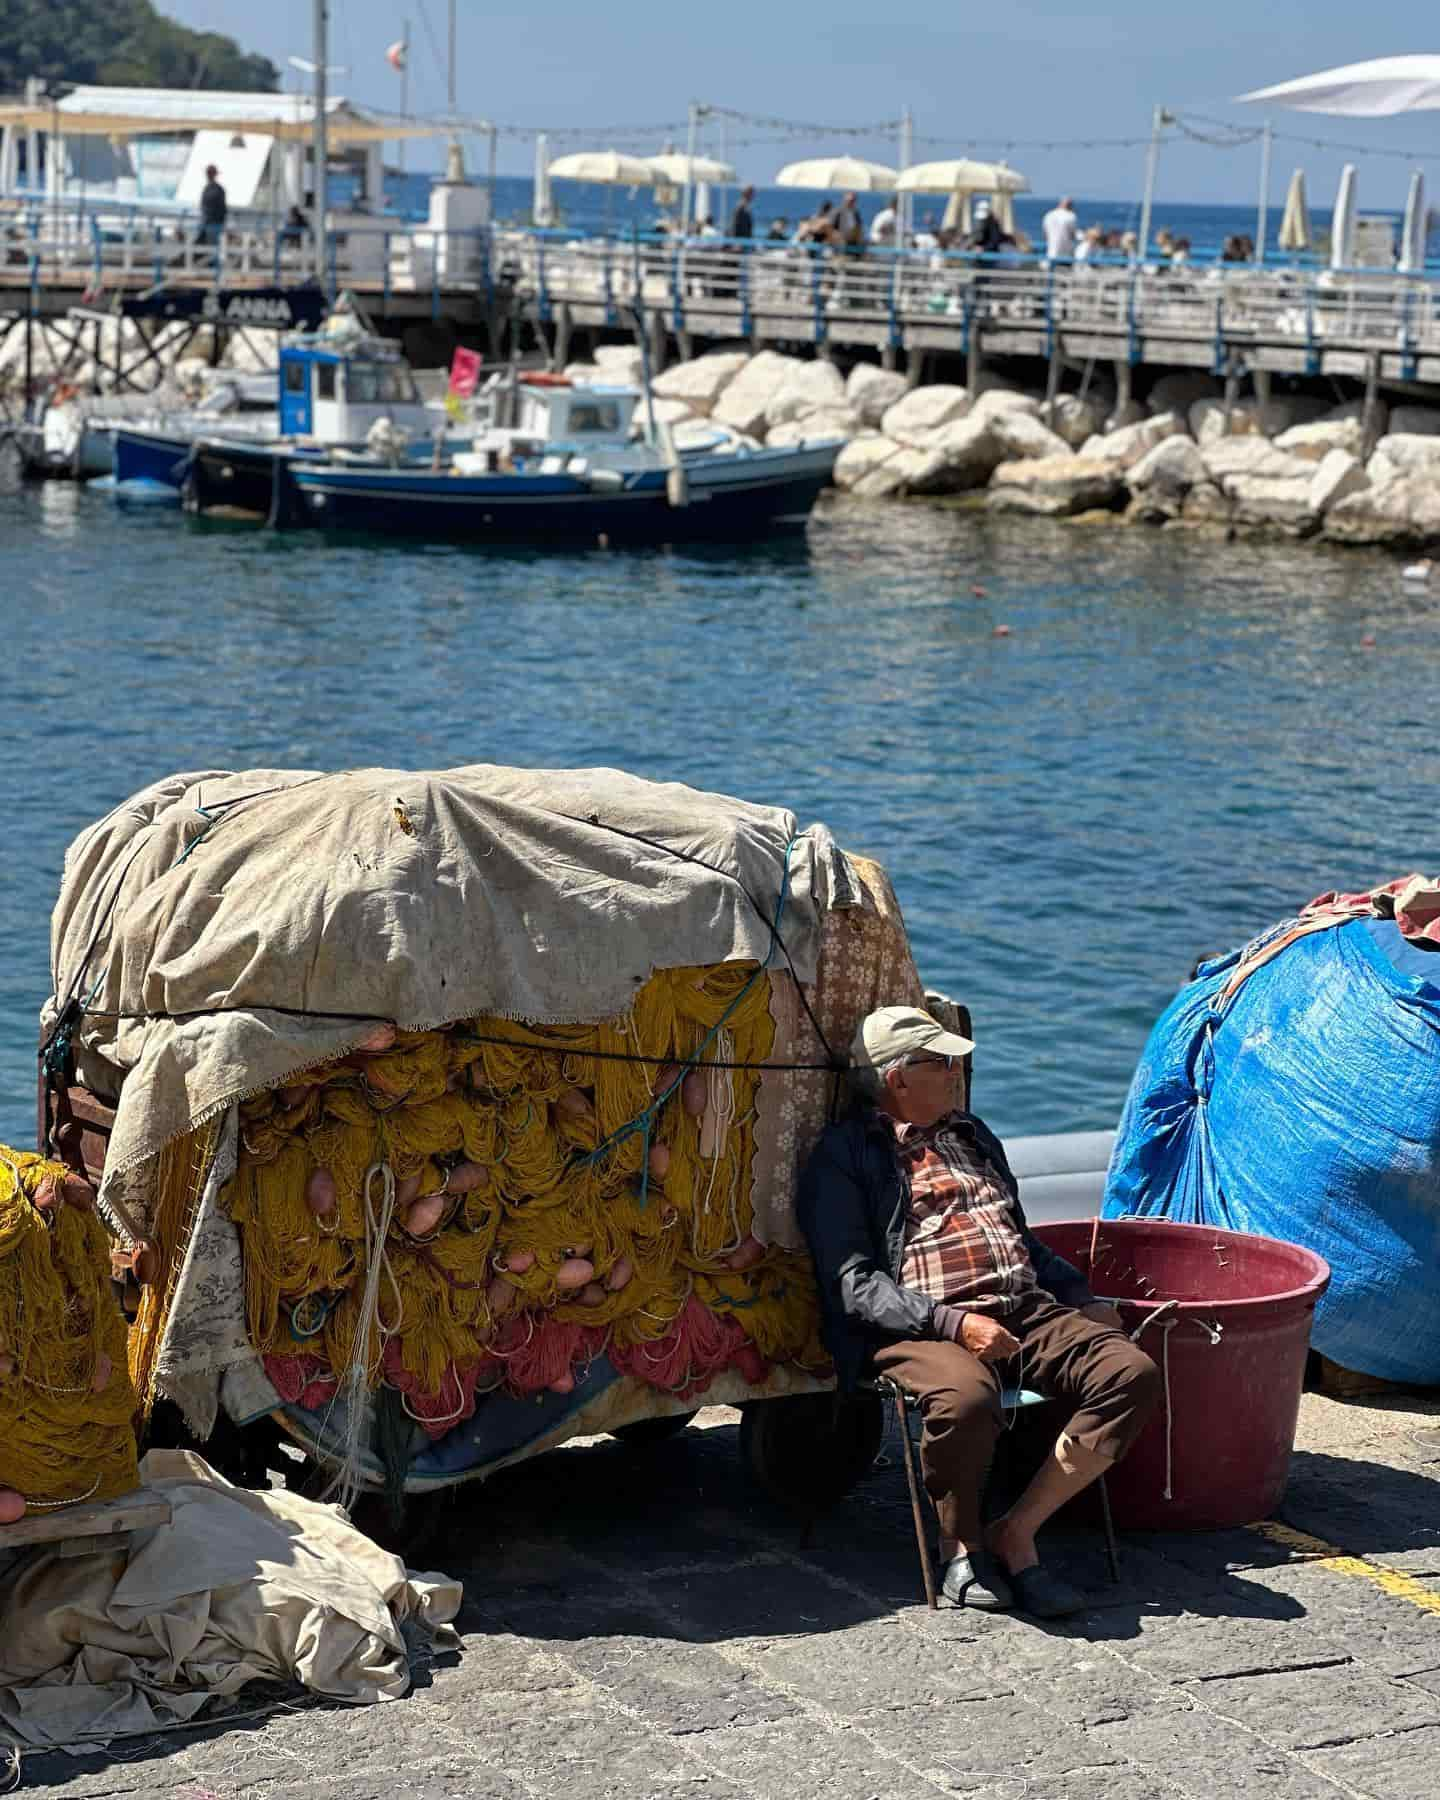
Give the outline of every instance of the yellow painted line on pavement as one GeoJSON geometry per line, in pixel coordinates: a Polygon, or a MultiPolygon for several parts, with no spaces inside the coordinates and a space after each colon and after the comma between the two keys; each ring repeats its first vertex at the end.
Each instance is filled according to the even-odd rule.
{"type": "Polygon", "coordinates": [[[1261,1521],[1248,1528],[1273,1542],[1338,1573],[1359,1578],[1424,1612],[1440,1616],[1440,1591],[1396,1570],[1348,1554],[1341,1548],[1311,1535],[1273,1521],[1261,1521]]]}

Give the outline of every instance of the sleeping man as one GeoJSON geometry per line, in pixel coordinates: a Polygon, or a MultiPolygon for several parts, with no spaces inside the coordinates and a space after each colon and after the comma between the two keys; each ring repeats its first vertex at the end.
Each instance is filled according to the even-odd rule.
{"type": "Polygon", "coordinates": [[[866,1016],[852,1044],[851,1078],[858,1105],[848,1119],[827,1129],[801,1176],[800,1216],[817,1268],[825,1336],[842,1389],[866,1375],[885,1374],[916,1399],[922,1412],[921,1466],[939,1517],[944,1594],[957,1605],[994,1609],[1014,1606],[1036,1617],[1055,1618],[1084,1608],[1081,1592],[1040,1562],[1035,1535],[1047,1519],[1127,1452],[1159,1398],[1159,1374],[1152,1360],[1130,1342],[1113,1307],[1094,1299],[1080,1273],[1030,1233],[1001,1143],[978,1118],[958,1108],[962,1062],[974,1045],[915,1007],[890,1006],[866,1016]],[[985,1526],[982,1493],[1002,1419],[1001,1391],[1025,1385],[1073,1408],[1053,1452],[1009,1512],[985,1526]]]}

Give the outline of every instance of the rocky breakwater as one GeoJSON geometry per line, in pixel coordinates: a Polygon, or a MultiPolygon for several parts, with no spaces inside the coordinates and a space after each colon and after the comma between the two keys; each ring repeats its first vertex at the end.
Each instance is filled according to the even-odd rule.
{"type": "MultiPolygon", "coordinates": [[[[835,486],[861,499],[966,496],[989,510],[1193,529],[1226,536],[1269,535],[1411,548],[1440,543],[1440,407],[1377,405],[1367,427],[1361,403],[1300,394],[1225,402],[1216,382],[1189,371],[1161,376],[1144,402],[1119,405],[1109,390],[1060,397],[1053,403],[998,381],[978,392],[946,383],[910,388],[903,376],[862,363],[845,375],[834,365],[780,354],[716,351],[668,369],[654,381],[655,409],[681,444],[717,439],[730,448],[843,438],[835,486]]],[[[566,371],[577,378],[641,380],[639,351],[617,345],[566,371]]]]}

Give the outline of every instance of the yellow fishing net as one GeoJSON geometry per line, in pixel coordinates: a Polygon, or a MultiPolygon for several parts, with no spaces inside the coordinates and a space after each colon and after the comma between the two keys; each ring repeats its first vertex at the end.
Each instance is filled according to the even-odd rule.
{"type": "Polygon", "coordinates": [[[111,1290],[108,1236],[91,1206],[89,1186],[59,1163],[0,1147],[0,1487],[18,1491],[30,1511],[89,1498],[108,1499],[139,1485],[132,1420],[136,1401],[127,1376],[125,1323],[111,1290]]]}
{"type": "Polygon", "coordinates": [[[768,976],[752,962],[660,971],[639,991],[626,1017],[596,1025],[536,1026],[485,1016],[430,1033],[398,1032],[391,1048],[350,1056],[245,1103],[230,1208],[242,1236],[248,1330],[283,1394],[315,1405],[356,1358],[371,1386],[388,1379],[443,1421],[442,1397],[506,1382],[519,1393],[567,1384],[571,1365],[606,1349],[619,1365],[675,1392],[729,1361],[758,1376],[769,1363],[824,1364],[808,1256],[761,1245],[752,1234],[751,1183],[759,1070],[773,1046],[768,976]]]}

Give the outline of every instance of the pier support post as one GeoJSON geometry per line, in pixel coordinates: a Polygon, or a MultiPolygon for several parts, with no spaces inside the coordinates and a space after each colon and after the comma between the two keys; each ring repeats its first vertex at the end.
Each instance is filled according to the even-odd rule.
{"type": "Polygon", "coordinates": [[[1044,414],[1046,424],[1053,429],[1055,408],[1064,360],[1061,336],[1057,330],[1053,335],[1053,341],[1048,365],[1044,414]]]}
{"type": "Polygon", "coordinates": [[[1224,425],[1226,437],[1230,435],[1232,414],[1237,403],[1239,395],[1240,370],[1233,357],[1227,366],[1224,388],[1224,425]]]}
{"type": "Polygon", "coordinates": [[[912,390],[920,384],[923,378],[924,362],[924,352],[917,347],[906,351],[906,382],[908,390],[912,390]]]}
{"type": "Polygon", "coordinates": [[[881,349],[881,368],[887,372],[896,372],[898,365],[898,347],[892,343],[887,343],[881,349]]]}
{"type": "Polygon", "coordinates": [[[656,374],[662,373],[667,365],[669,344],[663,316],[657,312],[652,312],[649,319],[649,328],[651,335],[651,370],[656,374]]]}
{"type": "Polygon", "coordinates": [[[1379,435],[1377,428],[1378,411],[1377,406],[1380,369],[1380,351],[1371,351],[1367,361],[1366,383],[1361,415],[1362,439],[1361,451],[1363,460],[1367,461],[1374,451],[1379,435]]]}
{"type": "Polygon", "coordinates": [[[1252,389],[1260,416],[1261,431],[1265,432],[1269,416],[1272,391],[1272,373],[1268,370],[1255,368],[1251,371],[1252,389]]]}
{"type": "Polygon", "coordinates": [[[1132,367],[1127,359],[1116,358],[1113,362],[1116,392],[1116,415],[1122,419],[1126,416],[1132,400],[1132,367]]]}
{"type": "Polygon", "coordinates": [[[573,332],[573,322],[571,310],[568,304],[562,303],[556,308],[556,327],[555,342],[552,364],[552,368],[563,369],[570,359],[570,349],[573,332]]]}
{"type": "Polygon", "coordinates": [[[693,335],[687,330],[683,329],[677,332],[677,342],[680,356],[682,361],[691,361],[694,355],[693,335]]]}
{"type": "Polygon", "coordinates": [[[981,349],[978,317],[973,323],[967,353],[966,386],[973,395],[977,390],[983,368],[983,358],[981,349]]]}

